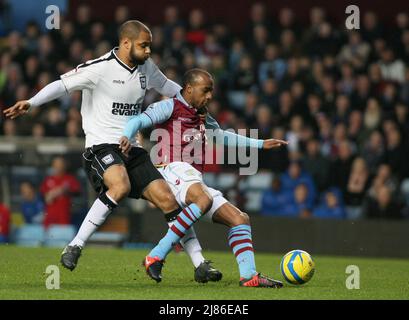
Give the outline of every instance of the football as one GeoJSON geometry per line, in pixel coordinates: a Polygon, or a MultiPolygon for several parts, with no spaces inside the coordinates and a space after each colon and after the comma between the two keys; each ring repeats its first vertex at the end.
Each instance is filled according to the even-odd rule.
{"type": "Polygon", "coordinates": [[[315,263],[309,253],[305,251],[301,250],[293,250],[284,255],[284,257],[282,258],[280,266],[281,272],[286,281],[292,284],[297,284],[295,285],[303,284],[307,282],[311,279],[314,274],[315,270],[315,263]]]}

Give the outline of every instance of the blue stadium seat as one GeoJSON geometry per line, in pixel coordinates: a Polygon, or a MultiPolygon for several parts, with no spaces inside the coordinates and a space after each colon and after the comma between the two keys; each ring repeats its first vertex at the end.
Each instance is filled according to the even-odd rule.
{"type": "Polygon", "coordinates": [[[61,247],[61,248],[68,244],[74,237],[76,233],[76,228],[72,225],[50,225],[46,232],[45,236],[44,245],[48,247],[61,247]]]}
{"type": "Polygon", "coordinates": [[[262,191],[250,191],[246,193],[246,195],[247,201],[244,209],[247,211],[260,213],[262,199],[263,193],[262,191]]]}
{"type": "Polygon", "coordinates": [[[225,190],[230,188],[234,186],[238,178],[236,174],[232,173],[222,173],[218,175],[216,184],[218,189],[225,190]]]}
{"type": "Polygon", "coordinates": [[[204,173],[203,176],[203,180],[206,185],[215,188],[217,188],[216,183],[216,175],[213,173],[204,173]]]}
{"type": "Polygon", "coordinates": [[[42,245],[44,238],[45,233],[43,225],[29,224],[16,229],[14,238],[17,245],[32,247],[37,247],[42,245]]]}
{"type": "Polygon", "coordinates": [[[247,178],[247,185],[248,189],[255,190],[265,190],[269,188],[270,188],[273,176],[273,173],[269,172],[260,172],[247,178]]]}
{"type": "Polygon", "coordinates": [[[125,235],[121,233],[117,232],[106,232],[100,231],[102,232],[97,232],[93,234],[89,240],[89,244],[100,245],[107,246],[118,247],[122,245],[125,239],[125,235]]]}

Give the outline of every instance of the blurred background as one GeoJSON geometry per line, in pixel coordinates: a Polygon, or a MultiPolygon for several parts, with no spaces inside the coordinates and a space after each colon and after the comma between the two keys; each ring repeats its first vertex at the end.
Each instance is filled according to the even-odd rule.
{"type": "MultiPolygon", "coordinates": [[[[30,98],[42,88],[79,64],[103,55],[117,45],[117,27],[128,19],[137,19],[147,24],[153,32],[152,57],[167,77],[179,83],[184,72],[193,67],[205,68],[215,77],[215,96],[208,109],[224,129],[259,129],[260,138],[273,137],[290,141],[288,147],[273,151],[259,151],[259,172],[251,176],[239,176],[237,165],[208,165],[204,178],[208,185],[223,191],[228,199],[250,215],[254,231],[255,248],[260,251],[281,252],[300,247],[313,253],[409,257],[409,249],[401,245],[409,242],[409,15],[397,2],[386,5],[380,1],[356,2],[360,10],[360,30],[346,30],[345,25],[347,1],[329,5],[324,1],[305,1],[295,4],[284,1],[236,1],[233,9],[230,1],[184,2],[158,0],[138,5],[133,1],[56,1],[0,0],[0,109],[4,110],[19,100],[30,98]],[[60,11],[60,30],[47,30],[45,25],[47,5],[57,5],[60,11]]],[[[13,121],[0,117],[0,242],[34,246],[63,246],[75,233],[95,196],[81,167],[81,155],[84,145],[80,111],[81,93],[77,92],[31,111],[28,115],[13,121]]],[[[159,239],[166,228],[162,215],[142,200],[126,200],[92,239],[95,244],[119,246],[130,248],[148,246],[159,239]]],[[[227,250],[224,227],[201,223],[196,227],[205,249],[227,250]]],[[[161,98],[154,90],[146,94],[145,106],[161,98]]],[[[208,145],[212,153],[222,152],[221,146],[208,145]]],[[[150,147],[149,131],[144,133],[146,149],[150,147]]]]}

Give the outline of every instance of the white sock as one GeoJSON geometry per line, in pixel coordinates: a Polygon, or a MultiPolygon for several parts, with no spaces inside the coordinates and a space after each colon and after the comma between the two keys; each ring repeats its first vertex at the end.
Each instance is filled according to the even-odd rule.
{"type": "MultiPolygon", "coordinates": [[[[97,230],[99,226],[103,224],[110,212],[110,209],[98,198],[97,198],[88,212],[77,234],[74,239],[70,242],[70,246],[76,245],[82,248],[95,231],[97,230]]],[[[111,201],[116,202],[107,195],[111,201]]]]}
{"type": "MultiPolygon", "coordinates": [[[[184,249],[191,259],[194,266],[196,269],[203,261],[204,263],[205,259],[202,254],[202,248],[198,240],[194,229],[192,225],[187,231],[184,236],[180,241],[180,242],[184,249]]],[[[168,223],[169,227],[173,224],[173,221],[168,223]]]]}

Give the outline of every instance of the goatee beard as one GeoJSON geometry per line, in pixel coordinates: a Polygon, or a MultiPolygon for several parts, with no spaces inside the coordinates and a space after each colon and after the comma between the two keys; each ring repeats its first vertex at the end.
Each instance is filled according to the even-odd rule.
{"type": "Polygon", "coordinates": [[[143,65],[145,62],[145,60],[139,59],[131,55],[130,57],[130,61],[134,64],[137,65],[143,65]]]}

